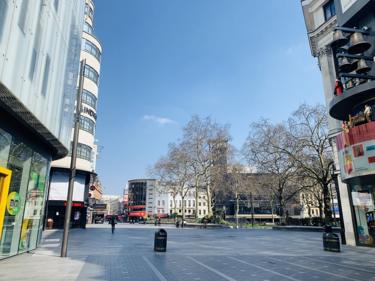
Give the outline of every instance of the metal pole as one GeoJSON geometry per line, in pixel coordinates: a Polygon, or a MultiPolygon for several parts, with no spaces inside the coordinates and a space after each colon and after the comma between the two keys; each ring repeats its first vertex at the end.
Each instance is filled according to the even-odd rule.
{"type": "Polygon", "coordinates": [[[239,201],[238,194],[237,192],[235,193],[236,199],[236,227],[238,230],[239,226],[238,216],[239,212],[239,201]]]}
{"type": "Polygon", "coordinates": [[[82,60],[80,66],[79,87],[78,87],[76,103],[76,108],[74,122],[74,128],[72,148],[71,155],[71,161],[70,170],[71,172],[69,180],[67,200],[64,222],[64,228],[62,244],[61,251],[61,257],[67,257],[68,237],[69,236],[70,220],[72,208],[73,191],[76,174],[76,167],[77,149],[79,133],[79,124],[81,109],[81,100],[83,88],[84,72],[86,60],[82,60]]]}
{"type": "Polygon", "coordinates": [[[250,192],[251,208],[251,213],[252,227],[254,227],[254,210],[253,197],[252,192],[250,192]]]}
{"type": "Polygon", "coordinates": [[[338,180],[338,173],[335,169],[333,175],[333,176],[336,192],[337,199],[339,211],[340,227],[341,243],[344,245],[346,245],[346,241],[345,230],[344,221],[343,217],[341,200],[339,187],[338,180]]]}

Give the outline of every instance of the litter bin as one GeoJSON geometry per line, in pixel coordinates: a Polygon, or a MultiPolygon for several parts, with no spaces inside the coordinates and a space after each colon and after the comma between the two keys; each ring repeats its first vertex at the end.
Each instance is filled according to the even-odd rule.
{"type": "Polygon", "coordinates": [[[338,235],[332,232],[324,232],[323,235],[323,247],[325,251],[338,252],[340,252],[340,241],[338,235]]]}
{"type": "Polygon", "coordinates": [[[160,230],[155,232],[154,249],[154,251],[159,252],[166,252],[167,242],[167,233],[164,229],[160,229],[160,230]]]}

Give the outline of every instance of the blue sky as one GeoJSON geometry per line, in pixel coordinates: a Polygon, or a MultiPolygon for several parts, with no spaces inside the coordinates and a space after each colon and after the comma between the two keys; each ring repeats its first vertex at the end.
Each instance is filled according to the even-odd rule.
{"type": "Polygon", "coordinates": [[[102,43],[103,49],[97,131],[96,137],[102,148],[97,164],[97,171],[107,194],[120,194],[129,179],[146,177],[148,168],[161,156],[166,153],[168,143],[176,141],[181,136],[181,129],[195,113],[203,117],[210,116],[219,123],[231,125],[232,144],[237,148],[241,147],[248,133],[249,124],[263,117],[276,121],[285,119],[303,102],[314,104],[324,102],[321,79],[316,59],[311,56],[300,2],[293,0],[271,0],[265,1],[241,0],[96,0],[94,32],[102,43]]]}

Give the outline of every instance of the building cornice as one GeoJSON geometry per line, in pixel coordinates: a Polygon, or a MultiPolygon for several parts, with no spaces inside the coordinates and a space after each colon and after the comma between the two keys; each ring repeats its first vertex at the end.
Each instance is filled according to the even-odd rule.
{"type": "Polygon", "coordinates": [[[316,29],[315,30],[308,33],[311,49],[312,55],[315,57],[319,56],[319,51],[318,44],[320,38],[327,34],[327,33],[332,31],[333,27],[337,25],[337,18],[333,16],[330,20],[321,25],[316,29]]]}

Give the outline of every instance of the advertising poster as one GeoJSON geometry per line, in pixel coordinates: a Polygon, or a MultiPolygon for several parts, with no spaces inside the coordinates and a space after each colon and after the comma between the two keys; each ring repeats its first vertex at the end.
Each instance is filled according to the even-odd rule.
{"type": "Polygon", "coordinates": [[[355,177],[367,175],[375,173],[375,122],[368,123],[351,128],[348,133],[343,132],[336,137],[336,142],[338,151],[338,155],[341,169],[341,176],[343,180],[355,177]]]}

